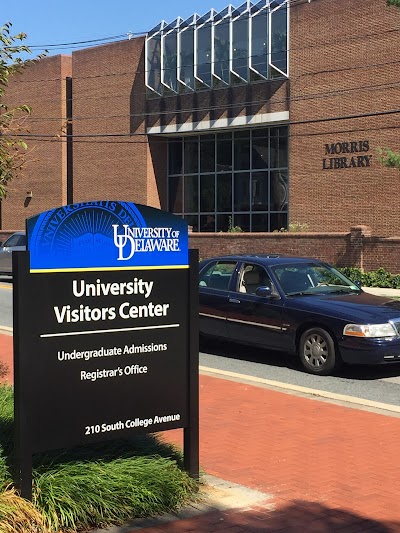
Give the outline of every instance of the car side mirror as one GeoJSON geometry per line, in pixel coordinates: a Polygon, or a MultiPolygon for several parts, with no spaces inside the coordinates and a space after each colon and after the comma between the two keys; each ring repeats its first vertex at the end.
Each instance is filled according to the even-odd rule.
{"type": "Polygon", "coordinates": [[[354,283],[358,288],[361,288],[362,284],[360,280],[355,280],[354,283]]]}
{"type": "Polygon", "coordinates": [[[269,298],[272,297],[272,291],[270,287],[264,286],[262,286],[257,288],[255,293],[257,296],[269,298]]]}

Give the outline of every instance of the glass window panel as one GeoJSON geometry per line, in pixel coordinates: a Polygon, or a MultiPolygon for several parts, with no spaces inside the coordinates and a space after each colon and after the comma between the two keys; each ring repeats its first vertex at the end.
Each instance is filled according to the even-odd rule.
{"type": "Polygon", "coordinates": [[[272,128],[271,131],[270,153],[271,155],[271,168],[288,167],[288,148],[287,127],[283,127],[281,128],[272,128]]]}
{"type": "Polygon", "coordinates": [[[214,74],[227,84],[230,82],[229,61],[230,57],[230,35],[229,22],[223,19],[220,23],[214,26],[214,74]]]}
{"type": "Polygon", "coordinates": [[[235,214],[233,218],[233,226],[235,227],[239,227],[242,231],[249,232],[250,230],[250,215],[248,214],[235,214]]]}
{"type": "Polygon", "coordinates": [[[169,196],[169,211],[175,213],[182,213],[183,209],[182,210],[183,204],[183,190],[182,185],[183,177],[169,177],[169,191],[168,189],[169,196]]]}
{"type": "Polygon", "coordinates": [[[185,140],[184,145],[184,169],[185,174],[194,173],[198,173],[198,144],[197,140],[195,141],[185,140]]]}
{"type": "Polygon", "coordinates": [[[288,47],[287,22],[287,7],[286,5],[276,11],[271,13],[271,65],[277,68],[285,74],[288,72],[287,65],[287,51],[288,47]]]}
{"type": "Polygon", "coordinates": [[[238,139],[249,138],[250,136],[250,130],[239,130],[234,132],[234,140],[238,139]]]}
{"type": "Polygon", "coordinates": [[[210,215],[200,215],[200,231],[203,232],[215,232],[216,224],[216,220],[214,214],[210,215]]]}
{"type": "Polygon", "coordinates": [[[268,215],[269,214],[266,213],[262,214],[253,214],[251,219],[252,221],[252,232],[268,232],[269,230],[268,219],[268,215]]]}
{"type": "Polygon", "coordinates": [[[199,211],[198,206],[198,176],[185,176],[184,181],[184,209],[185,213],[195,213],[199,211]]]}
{"type": "Polygon", "coordinates": [[[252,169],[259,169],[268,168],[269,160],[268,141],[268,137],[257,137],[253,136],[252,143],[252,169]]]}
{"type": "Polygon", "coordinates": [[[251,64],[252,68],[266,78],[268,78],[268,39],[268,11],[265,9],[252,18],[252,37],[251,35],[252,49],[251,64]]]}
{"type": "Polygon", "coordinates": [[[174,31],[164,36],[163,63],[163,81],[169,88],[175,92],[177,92],[177,33],[174,31]]]}
{"type": "Polygon", "coordinates": [[[219,136],[217,136],[217,171],[228,171],[232,170],[232,140],[219,140],[219,136]]]}
{"type": "Polygon", "coordinates": [[[200,172],[204,173],[207,172],[215,172],[215,143],[213,138],[213,140],[200,143],[200,172]]]}
{"type": "Polygon", "coordinates": [[[229,221],[230,215],[226,214],[218,214],[217,217],[217,222],[216,231],[219,232],[227,232],[229,228],[229,221]]]}
{"type": "Polygon", "coordinates": [[[252,177],[251,191],[251,195],[252,211],[265,211],[269,209],[269,193],[268,172],[253,172],[252,177]]]}
{"type": "Polygon", "coordinates": [[[252,131],[252,136],[253,138],[266,137],[268,138],[269,133],[269,129],[267,128],[257,128],[252,131]]]}
{"type": "Polygon", "coordinates": [[[235,159],[234,160],[234,170],[250,170],[250,139],[239,139],[235,141],[234,148],[235,159]]]}
{"type": "Polygon", "coordinates": [[[156,36],[147,40],[147,82],[149,86],[158,94],[162,94],[161,83],[161,36],[156,36]]]}
{"type": "Polygon", "coordinates": [[[198,216],[199,215],[185,215],[184,218],[187,221],[188,225],[192,227],[192,231],[194,232],[198,232],[199,231],[198,216]]]}
{"type": "Polygon", "coordinates": [[[288,126],[276,126],[271,128],[247,129],[221,133],[172,138],[168,143],[169,149],[169,210],[178,214],[184,213],[186,218],[196,231],[229,231],[230,227],[239,227],[245,231],[267,231],[278,230],[287,225],[288,195],[288,172],[287,168],[288,126]],[[235,163],[238,167],[243,166],[248,168],[232,171],[232,148],[234,152],[235,163]],[[268,152],[272,152],[271,163],[280,166],[271,171],[268,166],[268,152]],[[250,143],[253,152],[250,158],[250,143]],[[218,173],[216,168],[222,168],[218,173]]]}
{"type": "Polygon", "coordinates": [[[287,213],[271,213],[270,218],[270,232],[282,230],[287,230],[288,225],[287,224],[287,213]]]}
{"type": "Polygon", "coordinates": [[[286,173],[285,174],[280,171],[271,171],[270,176],[270,207],[272,211],[287,211],[288,193],[288,181],[286,173]]]}
{"type": "Polygon", "coordinates": [[[195,88],[194,77],[194,27],[189,27],[180,33],[180,73],[179,77],[180,81],[193,90],[195,88]]]}
{"type": "Polygon", "coordinates": [[[202,175],[200,178],[200,212],[215,212],[215,174],[209,175],[202,175]]]}
{"type": "Polygon", "coordinates": [[[201,27],[197,31],[197,60],[196,75],[202,82],[208,86],[211,86],[211,25],[212,24],[208,23],[201,27]]]}
{"type": "Polygon", "coordinates": [[[232,212],[232,174],[221,174],[217,176],[217,211],[223,212],[224,211],[232,212]]]}
{"type": "Polygon", "coordinates": [[[250,173],[235,173],[234,176],[234,211],[249,211],[250,207],[250,173]]]}
{"type": "Polygon", "coordinates": [[[248,70],[249,42],[249,20],[247,13],[232,22],[233,36],[232,49],[232,70],[246,82],[249,74],[248,70]]]}
{"type": "Polygon", "coordinates": [[[172,141],[174,142],[169,142],[168,147],[169,174],[171,175],[178,174],[182,174],[182,164],[183,160],[182,155],[182,141],[176,141],[178,142],[172,141]]]}

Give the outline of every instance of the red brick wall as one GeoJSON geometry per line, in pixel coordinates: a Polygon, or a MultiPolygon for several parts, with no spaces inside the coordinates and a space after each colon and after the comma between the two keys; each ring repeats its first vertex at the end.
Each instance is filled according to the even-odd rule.
{"type": "Polygon", "coordinates": [[[63,135],[66,113],[65,90],[65,80],[67,76],[71,76],[71,57],[57,55],[33,64],[24,70],[21,74],[14,77],[5,92],[5,101],[12,106],[27,104],[31,106],[33,112],[25,124],[30,135],[37,135],[41,137],[24,137],[28,144],[25,169],[10,183],[7,199],[2,201],[1,228],[6,229],[25,226],[25,219],[40,212],[66,203],[66,145],[64,140],[59,137],[63,135]],[[32,191],[32,198],[30,202],[26,202],[26,191],[32,191]]]}
{"type": "Polygon", "coordinates": [[[400,81],[398,63],[399,54],[398,50],[400,18],[400,9],[386,6],[386,0],[322,0],[293,5],[290,16],[291,32],[290,51],[290,118],[292,123],[290,142],[290,220],[309,224],[311,231],[345,231],[350,225],[363,224],[370,226],[376,235],[398,235],[400,231],[400,210],[398,200],[398,171],[382,167],[377,160],[377,147],[382,146],[400,150],[400,142],[398,134],[399,114],[337,120],[335,118],[380,113],[400,108],[400,81]],[[371,167],[330,170],[322,170],[325,144],[368,140],[372,158],[371,167]]]}
{"type": "Polygon", "coordinates": [[[100,199],[113,199],[146,203],[147,199],[146,173],[147,169],[147,143],[142,122],[136,126],[136,135],[131,136],[131,114],[142,113],[144,106],[143,39],[134,39],[74,52],[72,56],[73,70],[73,127],[74,138],[73,153],[74,201],[84,201],[100,199]],[[138,84],[138,90],[133,91],[138,84]]]}
{"type": "Polygon", "coordinates": [[[250,116],[260,114],[287,111],[289,102],[288,97],[289,83],[285,80],[278,80],[270,82],[259,82],[249,85],[233,86],[229,88],[223,88],[161,98],[147,100],[147,126],[167,126],[173,124],[195,123],[200,121],[215,120],[223,118],[232,118],[240,116],[250,116]]]}
{"type": "Polygon", "coordinates": [[[190,247],[199,249],[199,255],[201,259],[226,254],[243,254],[250,253],[277,254],[317,258],[341,267],[348,266],[354,266],[369,271],[382,267],[389,272],[394,274],[400,273],[400,237],[390,238],[371,236],[370,228],[362,226],[352,227],[350,232],[326,233],[261,233],[257,234],[241,233],[220,233],[216,234],[194,233],[189,234],[190,247]]]}
{"type": "Polygon", "coordinates": [[[350,239],[348,233],[319,234],[303,233],[220,233],[214,234],[190,233],[190,247],[199,249],[199,255],[201,259],[220,255],[239,254],[255,254],[259,253],[266,254],[277,254],[307,257],[314,257],[343,266],[347,266],[347,257],[350,239]]]}

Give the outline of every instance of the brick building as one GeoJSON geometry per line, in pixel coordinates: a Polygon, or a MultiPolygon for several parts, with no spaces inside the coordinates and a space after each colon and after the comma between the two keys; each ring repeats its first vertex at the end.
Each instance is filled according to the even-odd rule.
{"type": "Polygon", "coordinates": [[[379,146],[400,150],[398,132],[400,105],[399,52],[400,10],[386,5],[386,0],[271,0],[263,0],[183,20],[161,23],[145,36],[77,51],[70,56],[52,56],[33,64],[11,82],[6,94],[9,103],[28,103],[34,110],[27,123],[30,152],[24,174],[12,182],[8,197],[1,204],[1,229],[23,228],[26,217],[61,204],[101,199],[127,200],[169,210],[186,218],[196,232],[226,231],[230,224],[251,232],[271,232],[292,223],[307,224],[310,232],[343,231],[363,223],[379,236],[400,235],[400,207],[398,203],[398,170],[383,167],[377,159],[379,146]]]}

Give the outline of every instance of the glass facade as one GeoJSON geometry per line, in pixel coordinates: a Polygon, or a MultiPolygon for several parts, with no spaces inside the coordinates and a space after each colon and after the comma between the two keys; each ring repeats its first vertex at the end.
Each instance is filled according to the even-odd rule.
{"type": "Polygon", "coordinates": [[[146,35],[146,84],[149,96],[162,96],[206,89],[279,77],[288,77],[288,44],[289,0],[263,0],[256,2],[247,1],[237,8],[230,5],[220,12],[212,10],[202,17],[196,14],[184,21],[180,17],[169,25],[164,21],[146,35]]]}
{"type": "Polygon", "coordinates": [[[288,211],[288,126],[277,126],[171,138],[168,144],[168,181],[169,211],[184,217],[195,231],[208,232],[226,231],[235,226],[239,226],[245,232],[268,232],[281,229],[287,229],[288,211]]]}

